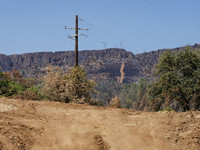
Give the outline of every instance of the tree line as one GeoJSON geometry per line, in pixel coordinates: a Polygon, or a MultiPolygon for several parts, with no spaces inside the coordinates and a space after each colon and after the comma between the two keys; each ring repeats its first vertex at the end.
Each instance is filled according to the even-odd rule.
{"type": "Polygon", "coordinates": [[[148,81],[144,78],[140,78],[138,82],[127,84],[120,83],[113,80],[109,80],[98,82],[87,79],[87,71],[83,68],[75,67],[66,72],[58,68],[47,67],[47,73],[40,80],[28,78],[24,79],[21,75],[19,71],[14,70],[12,72],[4,72],[0,71],[0,96],[30,100],[46,100],[63,102],[68,103],[70,102],[82,104],[86,103],[91,105],[108,106],[120,107],[130,109],[149,111],[172,110],[179,111],[200,110],[200,52],[189,49],[187,46],[184,50],[177,52],[173,52],[169,50],[162,55],[159,59],[159,63],[155,67],[155,72],[153,73],[154,79],[153,81],[148,81]]]}

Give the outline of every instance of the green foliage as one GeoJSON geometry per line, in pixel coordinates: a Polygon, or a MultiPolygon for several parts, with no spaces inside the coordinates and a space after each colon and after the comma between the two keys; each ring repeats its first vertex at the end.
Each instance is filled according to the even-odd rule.
{"type": "Polygon", "coordinates": [[[107,80],[109,81],[105,81],[97,82],[97,86],[94,87],[95,91],[98,91],[95,93],[91,93],[91,97],[98,100],[98,105],[102,106],[106,106],[109,102],[110,104],[111,99],[115,97],[115,95],[119,95],[121,88],[121,86],[122,84],[113,80],[107,80]]]}
{"type": "Polygon", "coordinates": [[[122,106],[122,108],[127,108],[127,104],[126,101],[129,97],[129,95],[130,85],[128,84],[123,84],[122,87],[121,93],[119,98],[121,102],[122,106]]]}
{"type": "Polygon", "coordinates": [[[148,102],[145,95],[146,95],[148,81],[146,79],[142,78],[141,78],[138,83],[134,82],[130,84],[126,84],[120,83],[116,81],[112,80],[110,80],[99,82],[95,88],[95,91],[96,89],[97,93],[92,94],[92,97],[98,100],[98,105],[105,106],[110,105],[110,103],[113,103],[112,100],[114,101],[118,98],[115,97],[118,96],[120,101],[120,107],[130,109],[144,110],[143,109],[147,110],[148,108],[147,109],[148,102]],[[137,103],[137,105],[133,105],[136,101],[137,103]]]}
{"type": "Polygon", "coordinates": [[[170,107],[168,107],[162,110],[163,111],[172,111],[172,108],[170,107]]]}
{"type": "Polygon", "coordinates": [[[0,70],[0,95],[5,95],[7,92],[9,88],[9,84],[10,82],[6,77],[6,75],[1,71],[1,67],[0,70]]]}
{"type": "Polygon", "coordinates": [[[39,93],[39,91],[38,87],[34,86],[32,86],[26,90],[31,91],[32,91],[36,93],[39,93]]]}
{"type": "Polygon", "coordinates": [[[159,62],[156,66],[157,70],[156,70],[155,74],[158,78],[148,86],[148,95],[152,104],[154,110],[156,111],[160,110],[166,106],[168,106],[173,103],[174,104],[176,104],[175,109],[176,110],[187,111],[191,109],[190,104],[192,103],[196,111],[200,106],[200,69],[199,71],[200,65],[200,56],[195,51],[191,50],[187,47],[186,47],[185,51],[179,51],[178,53],[174,53],[170,51],[165,52],[161,57],[160,56],[159,62]]]}
{"type": "Polygon", "coordinates": [[[6,91],[6,96],[10,96],[18,94],[21,94],[24,90],[24,89],[23,85],[22,85],[18,83],[14,83],[14,84],[10,82],[11,83],[8,83],[9,88],[7,92],[6,91]]]}
{"type": "Polygon", "coordinates": [[[146,97],[145,97],[147,90],[147,86],[148,82],[147,79],[143,78],[140,78],[139,82],[137,83],[134,82],[130,84],[123,84],[120,95],[120,99],[122,107],[125,108],[130,109],[143,110],[145,106],[149,104],[143,102],[146,101],[146,97]]]}
{"type": "Polygon", "coordinates": [[[3,72],[0,71],[0,93],[1,97],[6,97],[11,96],[16,98],[25,99],[40,99],[38,98],[39,96],[38,89],[37,89],[32,85],[35,83],[35,79],[25,79],[21,76],[19,71],[13,70],[12,73],[8,72],[3,73],[3,72]],[[31,92],[27,91],[28,88],[31,92]]]}
{"type": "Polygon", "coordinates": [[[133,102],[137,100],[138,98],[138,93],[137,95],[138,91],[137,93],[138,89],[138,84],[134,82],[132,83],[131,84],[129,92],[129,97],[127,97],[133,101],[133,102]]]}
{"type": "Polygon", "coordinates": [[[140,78],[138,85],[137,96],[137,98],[140,102],[145,94],[146,94],[147,90],[147,79],[143,78],[140,78]]]}

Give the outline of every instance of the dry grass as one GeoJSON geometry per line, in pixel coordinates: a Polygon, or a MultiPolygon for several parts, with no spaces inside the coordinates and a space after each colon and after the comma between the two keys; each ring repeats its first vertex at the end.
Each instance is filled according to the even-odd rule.
{"type": "Polygon", "coordinates": [[[115,98],[112,99],[109,104],[110,107],[121,108],[120,100],[119,99],[117,95],[116,94],[115,98]]]}

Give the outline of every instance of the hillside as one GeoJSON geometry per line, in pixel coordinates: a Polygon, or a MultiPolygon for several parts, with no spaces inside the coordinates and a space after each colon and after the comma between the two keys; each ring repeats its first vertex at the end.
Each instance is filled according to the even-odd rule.
{"type": "Polygon", "coordinates": [[[184,150],[188,149],[193,150],[199,150],[200,146],[200,111],[195,112],[191,111],[183,113],[169,112],[143,112],[131,110],[115,108],[66,103],[52,102],[19,100],[0,98],[0,149],[3,150],[13,149],[20,150],[37,150],[41,149],[56,150],[135,150],[184,150]]]}
{"type": "MultiPolygon", "coordinates": [[[[88,73],[88,77],[97,81],[100,80],[105,80],[112,79],[119,82],[128,83],[138,81],[140,77],[144,77],[148,79],[152,79],[151,75],[153,66],[158,63],[158,59],[161,54],[168,49],[163,49],[146,53],[147,52],[135,55],[131,52],[127,52],[126,50],[122,49],[112,48],[114,49],[94,50],[89,50],[79,51],[79,64],[87,69],[88,73]]],[[[0,54],[0,66],[3,71],[19,70],[24,77],[37,77],[41,74],[45,73],[45,69],[48,65],[59,66],[64,69],[70,69],[74,65],[75,55],[75,51],[61,51],[59,52],[47,52],[27,53],[19,55],[8,55],[0,54]]],[[[200,49],[199,43],[189,47],[196,50],[200,49]]],[[[180,49],[184,49],[184,47],[180,47],[169,50],[175,51],[179,51],[180,49]]]]}

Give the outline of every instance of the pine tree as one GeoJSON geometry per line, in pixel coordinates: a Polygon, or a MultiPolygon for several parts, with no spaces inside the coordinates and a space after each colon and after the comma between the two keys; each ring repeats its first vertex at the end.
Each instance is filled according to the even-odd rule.
{"type": "Polygon", "coordinates": [[[123,84],[120,96],[120,98],[119,98],[123,108],[128,108],[126,101],[127,101],[129,92],[129,87],[130,89],[129,84],[123,84]]]}
{"type": "Polygon", "coordinates": [[[147,90],[147,79],[143,78],[140,78],[138,85],[137,96],[137,97],[140,102],[145,94],[146,94],[147,90]]]}

